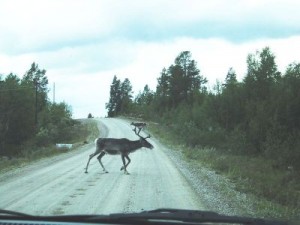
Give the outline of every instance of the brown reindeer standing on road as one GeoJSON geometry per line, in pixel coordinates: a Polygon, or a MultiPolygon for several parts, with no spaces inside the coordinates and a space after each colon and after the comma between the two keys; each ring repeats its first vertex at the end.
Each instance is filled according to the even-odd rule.
{"type": "Polygon", "coordinates": [[[129,140],[125,138],[118,139],[116,138],[97,138],[95,141],[96,147],[96,151],[92,154],[90,155],[85,169],[85,173],[88,173],[88,168],[90,160],[95,156],[99,154],[97,158],[102,168],[105,173],[109,173],[108,172],[103,165],[101,161],[101,159],[105,154],[114,155],[121,155],[123,165],[120,170],[124,170],[124,174],[129,174],[127,170],[127,167],[131,161],[128,155],[133,152],[143,147],[145,147],[151,149],[153,148],[153,145],[149,143],[146,139],[151,137],[150,136],[149,134],[147,137],[143,137],[139,135],[139,131],[137,134],[135,129],[135,135],[139,136],[139,140],[133,141],[129,140]],[[125,159],[125,158],[127,159],[127,164],[125,159]]]}

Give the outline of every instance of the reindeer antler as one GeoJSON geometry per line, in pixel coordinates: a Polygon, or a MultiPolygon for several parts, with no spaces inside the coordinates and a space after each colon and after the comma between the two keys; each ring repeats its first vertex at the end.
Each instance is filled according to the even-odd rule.
{"type": "Polygon", "coordinates": [[[133,129],[133,130],[137,136],[143,139],[146,139],[151,137],[149,133],[147,137],[143,137],[139,134],[140,133],[135,130],[137,129],[133,129]]]}
{"type": "Polygon", "coordinates": [[[143,139],[151,138],[150,134],[148,134],[148,136],[143,139]]]}
{"type": "Polygon", "coordinates": [[[146,123],[142,122],[131,122],[130,126],[131,125],[134,126],[133,132],[134,130],[135,134],[139,135],[140,131],[146,126],[146,123]],[[138,133],[136,133],[136,131],[138,128],[138,133]]]}

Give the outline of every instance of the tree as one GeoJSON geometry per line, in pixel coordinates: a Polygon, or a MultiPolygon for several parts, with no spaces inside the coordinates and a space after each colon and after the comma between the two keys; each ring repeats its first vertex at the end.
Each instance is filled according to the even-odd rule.
{"type": "Polygon", "coordinates": [[[119,107],[121,100],[121,83],[119,79],[118,79],[116,75],[115,75],[112,82],[110,89],[110,97],[109,101],[106,105],[106,109],[108,109],[108,117],[113,117],[117,115],[119,108],[119,107]]]}
{"type": "Polygon", "coordinates": [[[133,96],[132,95],[132,87],[131,83],[128,78],[125,78],[123,82],[121,84],[121,97],[120,112],[124,113],[128,113],[130,109],[131,105],[133,101],[132,100],[133,96]]]}
{"type": "Polygon", "coordinates": [[[49,144],[66,140],[70,139],[73,131],[72,126],[76,123],[72,118],[72,112],[71,107],[64,102],[59,103],[49,103],[46,109],[43,110],[40,117],[40,125],[38,133],[37,131],[36,143],[41,146],[44,146],[49,144]]]}
{"type": "Polygon", "coordinates": [[[149,118],[150,115],[150,118],[153,111],[154,111],[153,108],[154,96],[154,92],[150,90],[149,86],[147,85],[145,85],[142,93],[141,91],[140,91],[134,100],[134,108],[135,114],[137,114],[141,116],[143,116],[143,118],[149,118]]]}
{"type": "Polygon", "coordinates": [[[235,87],[236,86],[238,82],[236,77],[236,73],[234,69],[231,67],[228,71],[228,72],[225,79],[225,83],[224,85],[226,89],[230,89],[235,87]]]}
{"type": "Polygon", "coordinates": [[[245,101],[245,116],[243,125],[248,140],[253,146],[255,153],[260,153],[263,149],[263,144],[266,139],[268,130],[273,124],[274,107],[273,96],[280,83],[281,77],[281,73],[277,70],[277,66],[275,62],[275,55],[271,52],[269,47],[264,47],[260,52],[258,51],[254,54],[249,54],[247,58],[247,64],[248,70],[243,84],[245,96],[244,103],[245,101]]]}
{"type": "Polygon", "coordinates": [[[127,113],[129,110],[131,106],[132,102],[132,87],[130,82],[128,78],[127,78],[122,82],[118,79],[116,75],[115,75],[113,79],[110,91],[110,97],[109,101],[106,105],[106,109],[108,109],[108,117],[113,117],[118,115],[121,113],[127,113]]]}
{"type": "Polygon", "coordinates": [[[191,53],[188,51],[183,51],[177,56],[175,60],[175,64],[170,66],[168,70],[169,76],[170,76],[169,83],[170,96],[172,100],[172,106],[177,106],[181,102],[192,103],[194,95],[199,93],[201,88],[207,81],[204,77],[200,75],[200,70],[198,69],[195,61],[191,59],[191,53]]]}
{"type": "Polygon", "coordinates": [[[36,110],[39,112],[47,105],[47,97],[48,89],[47,87],[48,83],[48,79],[46,76],[46,70],[44,69],[39,69],[38,65],[34,61],[31,65],[30,69],[24,74],[22,81],[22,85],[26,86],[35,87],[36,89],[38,105],[36,110]]]}
{"type": "Polygon", "coordinates": [[[2,150],[6,146],[11,145],[20,144],[35,135],[34,116],[34,100],[33,96],[34,90],[32,86],[28,86],[22,85],[20,80],[16,75],[12,73],[6,76],[5,80],[1,81],[0,98],[0,124],[1,122],[0,129],[0,143],[2,150]]]}
{"type": "Polygon", "coordinates": [[[271,52],[269,47],[265,47],[261,52],[257,51],[256,54],[249,54],[247,58],[247,73],[244,82],[246,90],[248,97],[260,100],[265,100],[269,96],[273,84],[278,82],[281,76],[280,72],[277,70],[277,66],[275,62],[275,55],[271,52]]]}
{"type": "Polygon", "coordinates": [[[175,61],[175,65],[179,66],[182,70],[183,76],[185,79],[185,83],[187,95],[191,94],[195,90],[200,90],[202,84],[204,84],[208,81],[204,77],[200,75],[200,71],[197,67],[197,63],[193,60],[191,58],[191,53],[188,51],[183,51],[176,57],[175,61]]]}
{"type": "Polygon", "coordinates": [[[72,115],[71,107],[64,103],[55,104],[51,104],[48,100],[47,96],[48,88],[47,89],[48,80],[46,76],[46,70],[39,69],[37,64],[33,63],[28,71],[24,75],[22,79],[13,73],[9,74],[3,79],[0,74],[0,155],[16,155],[20,154],[22,150],[27,149],[24,146],[30,145],[30,151],[34,151],[36,145],[44,145],[51,144],[55,141],[70,139],[77,134],[73,132],[76,121],[71,119],[72,115]],[[35,112],[39,112],[38,123],[35,123],[35,112]],[[38,101],[38,107],[36,107],[36,98],[38,101]]]}
{"type": "Polygon", "coordinates": [[[156,109],[160,111],[163,110],[170,105],[170,100],[169,102],[170,94],[170,77],[166,69],[164,67],[161,73],[161,75],[157,80],[158,83],[156,87],[155,98],[155,105],[156,109]]]}
{"type": "Polygon", "coordinates": [[[220,104],[222,108],[222,121],[221,123],[223,128],[224,128],[229,131],[234,129],[242,120],[243,122],[244,107],[243,96],[241,88],[241,84],[237,81],[236,74],[235,70],[232,68],[230,68],[226,76],[224,85],[223,86],[220,104]]]}
{"type": "Polygon", "coordinates": [[[153,100],[154,94],[150,89],[148,85],[145,85],[142,93],[141,91],[137,96],[135,100],[135,102],[139,105],[149,105],[153,100]]]}
{"type": "Polygon", "coordinates": [[[278,118],[281,124],[285,124],[289,130],[300,130],[300,73],[300,63],[293,63],[288,66],[284,76],[282,80],[282,88],[280,89],[280,93],[278,93],[277,97],[274,101],[279,103],[278,108],[275,112],[278,112],[278,118]]]}

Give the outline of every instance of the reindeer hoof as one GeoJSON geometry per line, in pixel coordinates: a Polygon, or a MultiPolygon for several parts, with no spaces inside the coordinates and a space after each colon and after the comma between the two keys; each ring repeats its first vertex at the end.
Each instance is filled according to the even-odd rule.
{"type": "Polygon", "coordinates": [[[105,171],[103,172],[108,173],[108,171],[105,171]]]}
{"type": "Polygon", "coordinates": [[[124,168],[124,167],[123,165],[120,170],[121,172],[124,168]]]}
{"type": "Polygon", "coordinates": [[[89,172],[85,171],[86,174],[89,172]]]}
{"type": "Polygon", "coordinates": [[[127,171],[123,173],[126,175],[130,175],[131,174],[127,171]]]}

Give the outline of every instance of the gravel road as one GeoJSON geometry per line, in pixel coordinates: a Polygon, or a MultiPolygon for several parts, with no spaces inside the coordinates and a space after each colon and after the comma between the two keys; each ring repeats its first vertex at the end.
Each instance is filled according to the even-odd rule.
{"type": "MultiPolygon", "coordinates": [[[[122,161],[120,156],[105,155],[101,160],[109,172],[104,174],[95,156],[91,161],[88,174],[83,173],[88,157],[95,149],[94,143],[91,143],[65,154],[41,160],[30,165],[0,175],[0,208],[38,215],[83,214],[105,214],[119,212],[134,212],[159,208],[205,209],[201,200],[177,166],[164,150],[163,146],[153,138],[149,138],[154,147],[152,150],[143,148],[130,155],[131,163],[127,168],[131,175],[126,175],[121,171],[122,161]]],[[[118,119],[102,118],[98,120],[101,137],[127,138],[131,140],[137,139],[128,122],[118,119]]]]}

